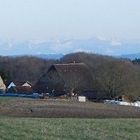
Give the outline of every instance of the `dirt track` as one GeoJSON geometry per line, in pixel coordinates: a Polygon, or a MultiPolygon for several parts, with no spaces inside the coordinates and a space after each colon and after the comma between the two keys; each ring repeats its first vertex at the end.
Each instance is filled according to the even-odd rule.
{"type": "Polygon", "coordinates": [[[81,103],[63,100],[38,100],[20,99],[11,99],[13,100],[0,101],[0,115],[9,116],[29,117],[36,117],[51,118],[49,117],[57,118],[61,117],[62,118],[68,117],[71,118],[140,118],[140,108],[134,107],[121,106],[113,105],[108,105],[100,103],[95,103],[91,102],[81,103]]]}

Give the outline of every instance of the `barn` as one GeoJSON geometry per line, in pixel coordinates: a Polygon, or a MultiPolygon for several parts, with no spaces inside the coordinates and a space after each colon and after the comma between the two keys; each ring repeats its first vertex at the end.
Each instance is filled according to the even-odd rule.
{"type": "Polygon", "coordinates": [[[36,84],[36,86],[38,90],[38,92],[48,92],[52,93],[53,92],[57,93],[57,90],[60,94],[60,91],[67,94],[78,94],[82,93],[82,91],[88,90],[92,90],[93,88],[93,80],[91,72],[87,65],[83,63],[70,63],[68,64],[55,64],[51,66],[48,70],[39,80],[36,84]]]}

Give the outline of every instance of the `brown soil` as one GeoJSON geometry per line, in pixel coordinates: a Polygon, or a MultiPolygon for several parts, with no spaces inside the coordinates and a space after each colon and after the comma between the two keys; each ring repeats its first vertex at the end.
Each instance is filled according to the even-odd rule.
{"type": "Polygon", "coordinates": [[[81,103],[74,101],[63,100],[59,100],[53,99],[54,100],[48,99],[42,100],[22,99],[11,99],[13,100],[0,101],[0,115],[5,116],[9,116],[28,117],[34,117],[53,118],[140,118],[140,108],[136,107],[121,106],[115,105],[110,105],[99,103],[95,103],[91,102],[81,103]]]}

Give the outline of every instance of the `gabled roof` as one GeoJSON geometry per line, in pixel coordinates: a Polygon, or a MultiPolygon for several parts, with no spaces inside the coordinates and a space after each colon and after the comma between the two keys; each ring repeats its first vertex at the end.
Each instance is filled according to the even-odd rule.
{"type": "Polygon", "coordinates": [[[11,82],[8,86],[7,88],[16,87],[15,83],[13,82],[11,82]]]}
{"type": "Polygon", "coordinates": [[[76,73],[80,72],[81,73],[87,71],[89,71],[89,69],[87,65],[83,63],[70,63],[68,64],[56,64],[52,65],[48,71],[48,73],[51,69],[55,69],[60,73],[66,73],[64,74],[69,73],[71,72],[76,73]]]}
{"type": "Polygon", "coordinates": [[[54,89],[58,91],[58,90],[63,91],[67,89],[71,88],[78,92],[85,90],[92,90],[93,88],[93,80],[92,73],[87,65],[83,63],[70,63],[68,64],[55,64],[50,67],[47,72],[42,75],[42,76],[38,81],[35,86],[35,89],[40,92],[48,92],[48,90],[50,90],[54,89]]]}
{"type": "Polygon", "coordinates": [[[9,82],[12,83],[12,82],[17,86],[22,86],[26,83],[30,85],[31,87],[32,85],[32,83],[28,81],[19,81],[21,82],[17,81],[13,81],[9,82]]]}
{"type": "Polygon", "coordinates": [[[82,67],[80,66],[84,67],[82,66],[86,67],[88,66],[84,63],[67,63],[65,64],[55,64],[51,65],[54,66],[58,68],[65,68],[70,67],[68,68],[72,67],[70,68],[75,67],[82,67]]]}
{"type": "Polygon", "coordinates": [[[19,82],[15,81],[9,81],[11,82],[7,82],[7,87],[11,87],[20,86],[28,86],[28,84],[31,88],[32,86],[32,84],[28,81],[23,81],[19,82]]]}
{"type": "Polygon", "coordinates": [[[6,88],[6,87],[1,76],[0,77],[0,89],[5,90],[6,88]]]}
{"type": "Polygon", "coordinates": [[[16,86],[22,86],[27,83],[28,85],[32,86],[32,84],[28,81],[21,81],[19,82],[15,82],[16,86]]]}
{"type": "Polygon", "coordinates": [[[59,75],[63,80],[65,82],[73,82],[71,81],[75,82],[75,81],[79,82],[83,83],[82,82],[86,83],[84,85],[89,87],[86,88],[88,88],[92,87],[93,81],[92,74],[89,68],[86,64],[82,63],[70,63],[68,64],[55,64],[50,67],[48,71],[48,73],[53,70],[56,70],[59,75]]]}
{"type": "Polygon", "coordinates": [[[32,84],[28,81],[25,82],[21,85],[23,86],[27,86],[32,87],[32,84]]]}

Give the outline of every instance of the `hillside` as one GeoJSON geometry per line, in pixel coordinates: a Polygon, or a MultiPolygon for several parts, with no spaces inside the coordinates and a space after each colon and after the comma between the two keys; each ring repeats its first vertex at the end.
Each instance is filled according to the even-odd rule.
{"type": "MultiPolygon", "coordinates": [[[[41,75],[47,74],[48,69],[52,64],[81,63],[85,63],[89,69],[90,70],[90,74],[93,79],[92,88],[98,94],[98,98],[101,99],[111,99],[121,95],[124,94],[129,96],[131,100],[139,100],[140,98],[140,69],[139,65],[135,65],[135,64],[128,60],[117,59],[117,58],[107,56],[91,54],[89,53],[74,53],[63,56],[60,60],[43,59],[31,56],[14,57],[0,57],[0,73],[6,84],[9,81],[18,81],[16,82],[25,81],[29,81],[34,84],[38,82],[38,80],[43,76],[41,75]]],[[[81,87],[84,86],[82,82],[81,83],[81,87]]],[[[69,76],[66,78],[70,78],[69,76]]]]}

